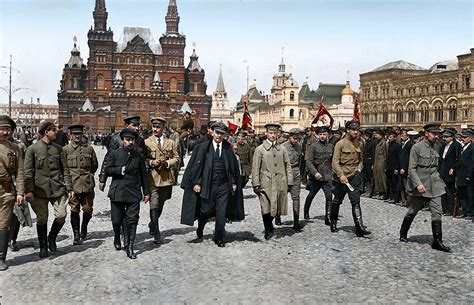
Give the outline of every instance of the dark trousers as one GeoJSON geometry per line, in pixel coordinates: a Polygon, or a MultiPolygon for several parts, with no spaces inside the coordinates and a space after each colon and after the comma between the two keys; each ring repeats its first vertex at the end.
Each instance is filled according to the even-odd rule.
{"type": "Polygon", "coordinates": [[[134,225],[138,224],[140,207],[140,202],[136,202],[132,203],[128,202],[123,202],[111,201],[111,219],[113,225],[119,227],[122,225],[122,221],[125,220],[126,224],[130,225],[134,225]]]}
{"type": "Polygon", "coordinates": [[[324,193],[326,202],[326,206],[330,205],[332,201],[332,185],[333,185],[331,180],[327,181],[319,181],[313,178],[309,178],[308,185],[307,183],[306,189],[310,191],[309,192],[305,200],[305,204],[304,207],[305,211],[309,210],[313,200],[317,193],[322,189],[324,193]]]}
{"type": "Polygon", "coordinates": [[[452,214],[455,202],[455,182],[453,181],[451,182],[445,182],[446,186],[446,189],[445,187],[446,192],[442,197],[442,209],[443,213],[445,213],[452,214]]]}
{"type": "Polygon", "coordinates": [[[459,197],[459,205],[461,206],[462,210],[462,214],[467,215],[474,215],[474,185],[470,185],[458,186],[458,191],[457,193],[459,197]]]}
{"type": "Polygon", "coordinates": [[[394,174],[394,170],[388,170],[387,168],[386,173],[389,199],[390,199],[394,200],[397,192],[398,190],[398,185],[399,175],[394,174]]]}
{"type": "Polygon", "coordinates": [[[364,160],[362,173],[363,177],[363,187],[362,191],[365,192],[369,192],[371,191],[372,177],[372,167],[373,163],[371,158],[370,160],[364,160]]]}
{"type": "Polygon", "coordinates": [[[406,172],[404,175],[400,175],[400,195],[402,199],[402,200],[406,201],[408,197],[408,194],[406,190],[407,176],[406,172]]]}
{"type": "Polygon", "coordinates": [[[228,206],[230,191],[228,188],[227,182],[221,182],[213,181],[211,188],[210,195],[209,199],[201,198],[200,216],[198,222],[198,227],[203,229],[208,220],[208,218],[212,216],[214,211],[215,211],[216,220],[215,225],[215,241],[220,242],[224,242],[225,229],[227,206],[228,206]]]}
{"type": "Polygon", "coordinates": [[[347,193],[349,198],[351,205],[360,205],[360,198],[362,187],[362,174],[360,173],[348,178],[349,182],[354,189],[354,191],[349,191],[348,187],[344,184],[343,184],[338,181],[333,181],[334,191],[334,198],[331,205],[335,205],[339,206],[343,201],[347,193]]]}

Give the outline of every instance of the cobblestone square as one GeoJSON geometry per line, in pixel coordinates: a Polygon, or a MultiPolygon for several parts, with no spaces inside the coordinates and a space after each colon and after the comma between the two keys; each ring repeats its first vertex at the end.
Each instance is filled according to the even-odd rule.
{"type": "MultiPolygon", "coordinates": [[[[18,238],[21,248],[19,252],[8,251],[7,262],[11,267],[1,275],[0,304],[53,303],[278,303],[386,303],[391,302],[414,303],[470,303],[474,299],[473,268],[473,221],[443,217],[445,243],[454,249],[451,254],[432,250],[430,246],[432,240],[429,211],[420,211],[409,233],[409,243],[398,242],[399,227],[407,208],[365,198],[361,201],[365,224],[373,233],[367,238],[356,238],[348,199],[341,206],[340,232],[332,234],[323,219],[323,196],[320,192],[312,204],[311,217],[301,234],[291,230],[292,219],[289,215],[282,219],[283,225],[277,228],[277,236],[267,242],[263,237],[263,228],[258,201],[250,188],[244,189],[246,216],[245,221],[227,224],[226,248],[219,248],[212,243],[213,222],[206,226],[202,243],[196,239],[195,227],[179,225],[183,190],[175,186],[172,198],[166,205],[160,221],[163,242],[161,246],[154,245],[148,232],[149,210],[147,204],[142,203],[136,245],[138,260],[129,260],[123,251],[116,251],[113,246],[113,235],[110,217],[110,203],[106,195],[97,189],[94,213],[90,226],[88,239],[81,245],[73,246],[69,215],[58,239],[58,251],[47,259],[40,260],[35,228],[22,228],[18,238]]],[[[106,152],[95,145],[100,161],[106,152]]],[[[302,201],[308,192],[302,189],[302,201]]]]}

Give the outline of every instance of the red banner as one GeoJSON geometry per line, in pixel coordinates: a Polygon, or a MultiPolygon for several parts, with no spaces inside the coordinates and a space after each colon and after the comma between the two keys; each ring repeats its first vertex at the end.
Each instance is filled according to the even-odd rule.
{"type": "Polygon", "coordinates": [[[232,123],[229,120],[228,122],[228,127],[231,131],[232,134],[235,134],[238,128],[238,125],[236,125],[232,123]]]}
{"type": "Polygon", "coordinates": [[[248,111],[247,102],[247,98],[248,97],[244,96],[244,112],[243,116],[241,129],[248,131],[250,131],[252,128],[252,121],[250,115],[248,111]]]}
{"type": "Polygon", "coordinates": [[[358,98],[356,94],[353,95],[354,103],[353,116],[353,120],[356,120],[360,121],[360,113],[358,101],[358,98]]]}
{"type": "Polygon", "coordinates": [[[322,126],[326,126],[330,128],[331,129],[333,125],[334,121],[334,120],[327,109],[324,105],[323,103],[324,99],[324,95],[320,101],[318,113],[316,115],[312,123],[312,127],[316,127],[313,125],[322,126]]]}

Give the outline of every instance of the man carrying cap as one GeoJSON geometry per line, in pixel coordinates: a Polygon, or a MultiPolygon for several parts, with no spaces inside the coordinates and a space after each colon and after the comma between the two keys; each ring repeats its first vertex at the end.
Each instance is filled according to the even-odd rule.
{"type": "Polygon", "coordinates": [[[274,123],[269,123],[265,125],[267,139],[261,145],[256,148],[253,158],[252,171],[252,183],[254,191],[259,198],[265,231],[265,239],[270,239],[274,232],[272,221],[275,216],[280,215],[287,215],[288,205],[288,192],[293,188],[293,172],[287,150],[282,148],[277,142],[277,137],[281,129],[281,125],[274,123]]]}
{"type": "Polygon", "coordinates": [[[317,127],[317,130],[319,140],[310,146],[307,152],[306,161],[306,168],[309,175],[309,179],[306,188],[309,192],[308,196],[306,197],[304,209],[304,216],[308,221],[310,218],[309,213],[312,201],[321,188],[325,196],[325,224],[330,226],[330,216],[332,197],[332,178],[333,174],[332,165],[332,161],[334,150],[334,145],[328,142],[329,132],[329,128],[325,126],[317,127]]]}
{"type": "Polygon", "coordinates": [[[282,145],[286,150],[289,158],[293,176],[293,186],[290,193],[293,205],[293,220],[294,218],[293,229],[297,232],[301,232],[303,228],[299,222],[300,206],[300,184],[301,186],[300,164],[302,161],[302,147],[300,143],[301,138],[302,130],[298,128],[293,128],[289,130],[289,140],[282,145]]]}
{"type": "Polygon", "coordinates": [[[8,140],[9,134],[13,132],[10,123],[10,117],[1,114],[0,119],[0,271],[7,270],[6,258],[10,236],[10,225],[15,204],[19,205],[23,204],[24,198],[24,181],[23,158],[19,148],[13,143],[8,140]]]}
{"type": "Polygon", "coordinates": [[[124,245],[127,255],[131,259],[137,258],[134,252],[134,246],[136,235],[136,231],[139,218],[140,205],[140,201],[148,202],[150,198],[148,180],[148,176],[146,172],[145,159],[140,151],[136,149],[135,142],[138,137],[138,132],[133,129],[125,128],[120,133],[123,146],[107,154],[106,161],[105,175],[112,177],[112,180],[108,194],[111,201],[111,216],[114,234],[114,246],[117,250],[121,250],[121,243],[120,239],[121,227],[125,224],[126,228],[123,232],[125,236],[124,245]]]}
{"type": "Polygon", "coordinates": [[[36,214],[37,226],[37,232],[40,248],[39,257],[44,258],[49,257],[48,248],[52,252],[56,252],[57,248],[56,241],[57,236],[64,224],[67,213],[67,209],[66,202],[74,197],[73,187],[69,168],[67,163],[66,154],[61,146],[53,142],[56,136],[56,126],[51,122],[48,121],[41,124],[38,131],[41,137],[38,141],[27,149],[24,166],[25,178],[25,190],[26,198],[31,204],[32,208],[36,214]],[[55,218],[50,229],[49,235],[47,235],[48,211],[48,205],[50,202],[53,206],[55,218]]]}
{"type": "Polygon", "coordinates": [[[442,214],[441,197],[445,192],[446,185],[438,173],[439,155],[435,148],[435,144],[440,133],[441,133],[440,124],[434,123],[424,125],[425,135],[425,139],[417,144],[413,145],[410,155],[407,189],[411,196],[409,209],[404,218],[400,230],[400,241],[407,242],[407,234],[413,220],[420,209],[428,202],[431,213],[431,224],[433,236],[432,248],[438,250],[451,253],[451,249],[443,244],[442,235],[442,226],[441,222],[442,214]]]}
{"type": "Polygon", "coordinates": [[[92,146],[83,141],[83,137],[84,125],[78,125],[72,125],[68,127],[70,135],[71,142],[63,148],[71,176],[73,187],[74,197],[69,200],[69,205],[71,209],[71,222],[74,238],[73,245],[77,245],[81,244],[81,239],[86,239],[88,224],[92,217],[93,209],[93,203],[95,195],[94,189],[95,185],[94,175],[98,168],[98,162],[96,154],[92,146]],[[80,212],[82,206],[83,218],[81,226],[80,224],[80,212]]]}
{"type": "Polygon", "coordinates": [[[461,131],[461,135],[463,143],[461,154],[457,166],[457,186],[458,190],[457,193],[459,197],[459,202],[462,209],[459,217],[464,218],[470,216],[474,216],[474,146],[473,142],[474,138],[474,132],[471,128],[461,131]]]}
{"type": "Polygon", "coordinates": [[[331,205],[330,226],[331,232],[338,232],[337,224],[340,207],[347,193],[352,206],[352,214],[355,225],[355,233],[359,238],[372,233],[366,229],[363,223],[360,202],[360,197],[362,189],[363,178],[361,173],[363,165],[363,144],[358,140],[360,124],[357,120],[347,121],[345,125],[347,136],[340,140],[335,146],[332,164],[333,170],[334,198],[331,205]]]}
{"type": "Polygon", "coordinates": [[[175,141],[166,138],[163,133],[166,125],[166,120],[161,117],[151,118],[153,131],[153,135],[145,140],[146,150],[146,161],[148,165],[148,179],[150,191],[150,221],[149,225],[150,231],[150,235],[154,235],[154,244],[161,244],[161,239],[159,227],[159,219],[162,213],[165,201],[171,198],[173,185],[175,185],[177,178],[174,169],[179,167],[179,154],[175,141]]]}
{"type": "Polygon", "coordinates": [[[446,193],[442,197],[442,205],[443,213],[448,216],[451,216],[453,212],[455,204],[456,184],[455,185],[457,165],[462,149],[462,145],[455,141],[455,131],[446,128],[442,133],[442,140],[444,143],[440,150],[440,162],[439,173],[446,185],[446,193]]]}

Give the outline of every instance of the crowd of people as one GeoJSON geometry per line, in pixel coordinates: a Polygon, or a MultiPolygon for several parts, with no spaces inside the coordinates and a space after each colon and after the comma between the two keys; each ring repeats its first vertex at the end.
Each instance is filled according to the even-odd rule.
{"type": "MultiPolygon", "coordinates": [[[[225,247],[225,223],[243,220],[245,216],[243,190],[249,182],[260,203],[265,240],[274,237],[274,226],[282,226],[281,217],[288,214],[289,196],[292,204],[293,228],[298,233],[304,229],[300,221],[300,191],[303,184],[309,192],[304,201],[303,216],[308,221],[312,202],[321,189],[324,194],[324,221],[332,233],[337,232],[340,207],[346,195],[350,201],[356,236],[363,237],[371,234],[363,222],[360,198],[365,196],[407,206],[408,210],[401,224],[399,241],[408,242],[408,230],[418,211],[426,206],[431,211],[433,239],[432,248],[446,253],[452,250],[443,243],[441,221],[442,215],[456,215],[460,209],[460,217],[474,216],[474,148],[471,143],[474,137],[474,130],[466,129],[459,132],[451,128],[441,129],[439,124],[432,123],[425,125],[422,131],[394,128],[374,128],[362,130],[358,120],[346,122],[344,130],[332,130],[326,126],[313,127],[302,130],[295,128],[285,132],[278,123],[265,124],[265,133],[258,135],[253,131],[240,130],[233,134],[223,122],[211,122],[201,127],[201,137],[194,138],[192,153],[179,186],[184,190],[180,223],[193,226],[197,219],[196,238],[203,238],[205,227],[210,218],[215,217],[214,243],[219,247],[225,247]]],[[[14,137],[16,123],[7,116],[0,117],[0,270],[7,270],[6,258],[8,246],[14,251],[20,250],[17,240],[20,227],[33,224],[29,205],[36,215],[36,227],[41,259],[57,251],[56,239],[66,221],[68,205],[74,245],[79,245],[88,235],[88,225],[93,215],[95,180],[94,176],[100,167],[96,154],[85,134],[85,125],[69,125],[69,140],[62,126],[57,126],[52,122],[41,123],[35,142],[33,133],[27,130],[20,132],[19,140],[14,137]],[[48,211],[50,203],[54,212],[54,219],[48,233],[48,211]]],[[[135,259],[134,247],[141,201],[149,203],[149,232],[155,244],[161,244],[159,219],[178,182],[178,174],[191,145],[184,145],[193,134],[194,125],[189,115],[180,129],[160,117],[150,119],[152,130],[148,132],[141,130],[140,116],[125,117],[125,129],[108,137],[106,154],[99,172],[98,187],[103,193],[109,180],[108,196],[111,202],[111,216],[115,250],[125,249],[128,258],[135,259]]]]}

